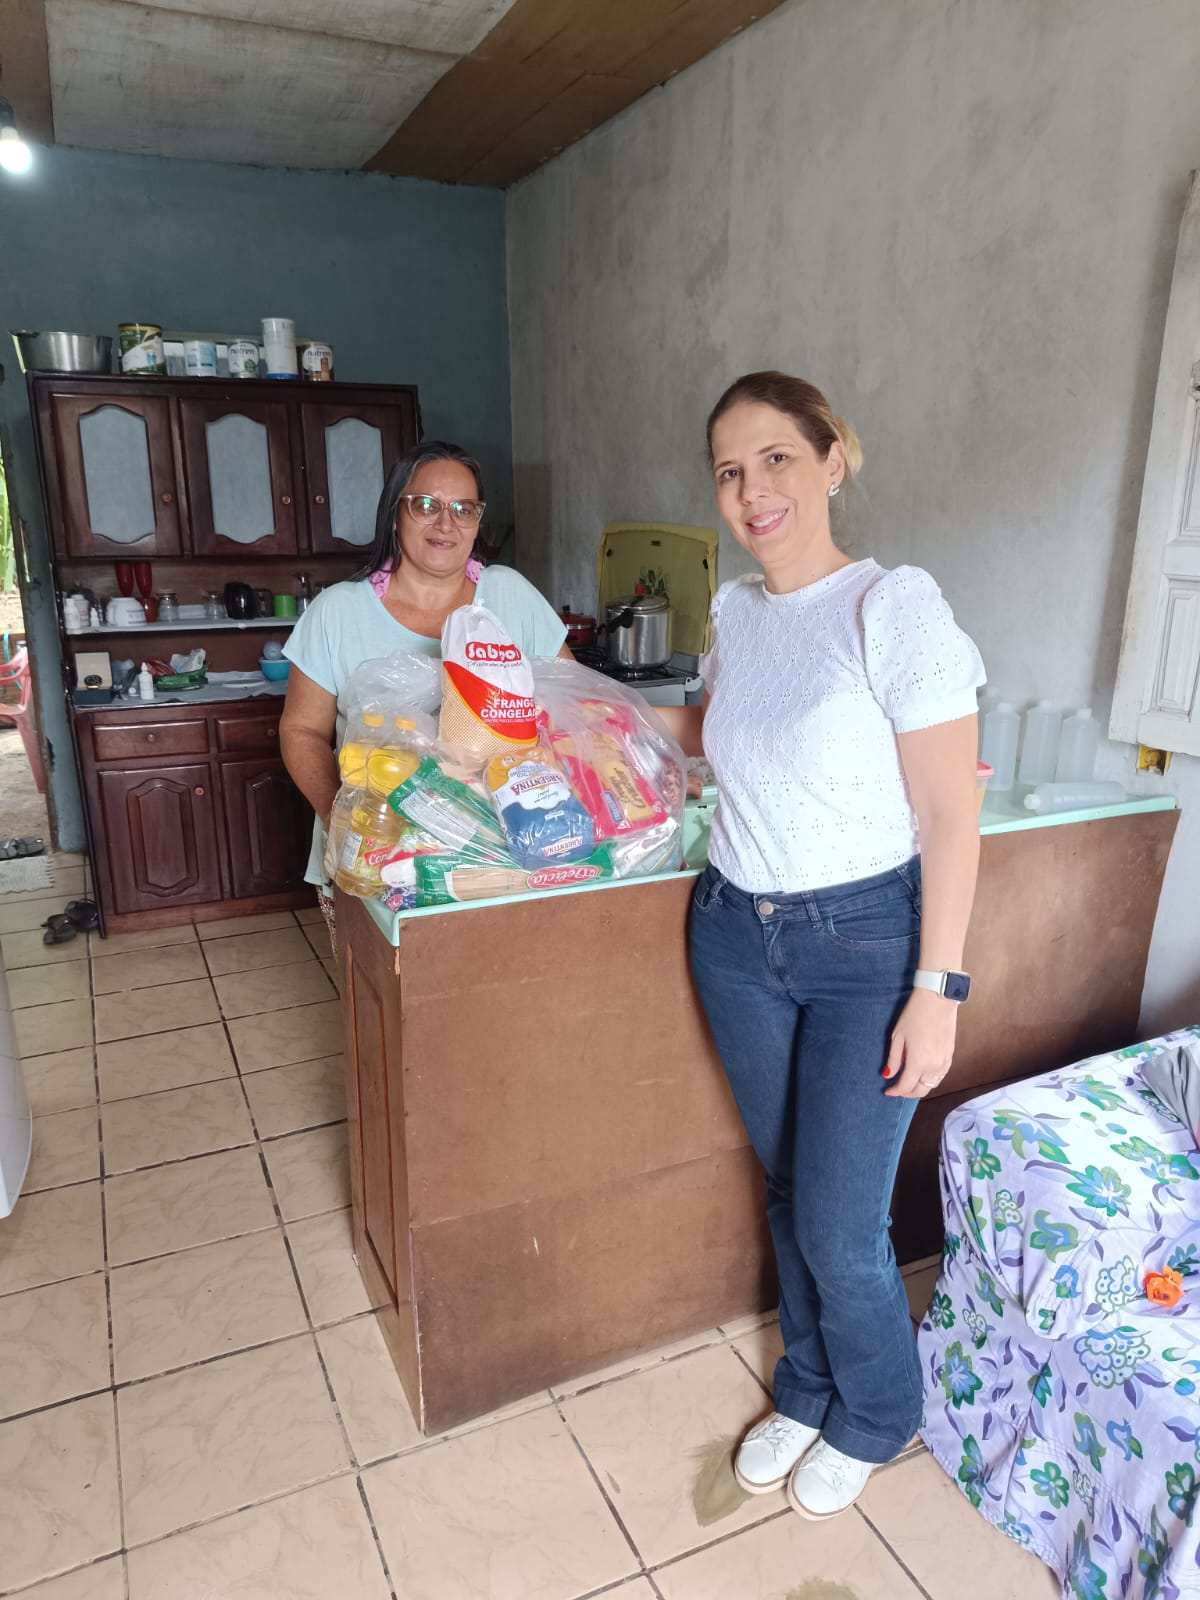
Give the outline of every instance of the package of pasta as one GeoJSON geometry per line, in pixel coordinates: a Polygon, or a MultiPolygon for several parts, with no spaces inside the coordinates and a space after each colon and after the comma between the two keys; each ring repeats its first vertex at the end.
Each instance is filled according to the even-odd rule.
{"type": "Polygon", "coordinates": [[[482,764],[492,757],[530,748],[537,740],[537,717],[530,664],[493,614],[484,606],[473,604],[451,612],[442,633],[442,698],[439,729],[442,744],[465,760],[482,764]]]}
{"type": "Polygon", "coordinates": [[[602,846],[585,859],[569,863],[559,863],[530,870],[522,867],[510,858],[505,862],[484,863],[455,856],[453,852],[421,856],[414,861],[416,903],[422,905],[444,904],[571,888],[577,889],[616,875],[610,846],[602,846]]]}

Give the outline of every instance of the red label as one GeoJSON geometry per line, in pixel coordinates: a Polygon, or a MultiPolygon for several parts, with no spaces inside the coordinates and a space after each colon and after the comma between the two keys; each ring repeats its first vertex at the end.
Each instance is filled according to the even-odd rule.
{"type": "Polygon", "coordinates": [[[519,662],[522,658],[519,648],[514,644],[491,643],[475,641],[469,641],[465,648],[466,658],[471,661],[493,664],[509,664],[519,662]]]}
{"type": "Polygon", "coordinates": [[[489,731],[520,745],[533,744],[537,736],[537,708],[532,697],[504,692],[457,663],[446,662],[443,669],[465,706],[489,731]]]}
{"type": "Polygon", "coordinates": [[[528,885],[530,889],[546,889],[586,883],[602,876],[602,868],[593,864],[549,868],[540,870],[530,875],[528,885]]]}

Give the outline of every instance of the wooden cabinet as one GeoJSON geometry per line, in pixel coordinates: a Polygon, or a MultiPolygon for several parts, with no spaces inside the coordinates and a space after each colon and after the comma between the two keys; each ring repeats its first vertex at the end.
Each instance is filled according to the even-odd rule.
{"type": "Polygon", "coordinates": [[[267,557],[354,553],[371,545],[379,494],[396,459],[420,438],[417,390],[409,386],[293,384],[252,380],[160,379],[37,374],[30,377],[52,546],[60,560],[189,555],[226,561],[267,557]]]}
{"type": "Polygon", "coordinates": [[[232,557],[297,554],[298,550],[298,512],[290,427],[291,405],[288,401],[246,399],[231,395],[212,399],[187,397],[179,400],[179,416],[190,521],[192,554],[232,557]]]}
{"type": "Polygon", "coordinates": [[[98,773],[101,831],[110,872],[112,909],[121,914],[219,900],[222,894],[212,768],[206,761],[188,765],[102,770],[98,773]]]}
{"type": "Polygon", "coordinates": [[[376,510],[386,478],[398,457],[418,439],[414,396],[402,393],[394,404],[383,405],[345,399],[328,402],[306,401],[301,407],[311,549],[318,553],[343,553],[348,549],[369,548],[374,538],[376,510]]]}
{"type": "Polygon", "coordinates": [[[259,701],[158,708],[151,714],[128,709],[76,713],[74,718],[99,899],[108,927],[118,932],[150,922],[162,924],[310,903],[313,892],[304,882],[312,832],[312,812],[291,782],[277,749],[281,701],[259,701]]]}
{"type": "Polygon", "coordinates": [[[75,393],[53,384],[37,392],[36,412],[43,459],[47,506],[54,545],[59,555],[76,558],[140,559],[181,553],[181,521],[170,397],[145,390],[145,384],[75,393]]]}

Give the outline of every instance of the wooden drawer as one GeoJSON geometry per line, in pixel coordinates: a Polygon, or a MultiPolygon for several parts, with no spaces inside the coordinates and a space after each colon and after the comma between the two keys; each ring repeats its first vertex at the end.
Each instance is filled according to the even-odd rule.
{"type": "Polygon", "coordinates": [[[215,718],[216,738],[217,751],[256,751],[273,752],[279,749],[278,731],[281,712],[276,712],[268,715],[229,717],[219,717],[215,718]]]}
{"type": "Polygon", "coordinates": [[[102,762],[133,757],[140,758],[157,755],[205,755],[210,747],[206,721],[198,720],[152,723],[140,720],[122,725],[94,725],[92,732],[96,760],[102,762]]]}

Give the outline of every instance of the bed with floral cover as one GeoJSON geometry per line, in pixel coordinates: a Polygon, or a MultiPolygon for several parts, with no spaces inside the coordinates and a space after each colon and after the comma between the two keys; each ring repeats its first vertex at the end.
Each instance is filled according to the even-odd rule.
{"type": "Polygon", "coordinates": [[[1178,1050],[1200,1074],[1200,1029],[1196,1027],[984,1095],[950,1113],[941,1139],[942,1199],[946,1233],[943,1269],[919,1337],[926,1392],[923,1438],[944,1469],[988,1520],[1055,1569],[1065,1594],[1083,1600],[1161,1600],[1200,1595],[1200,1159],[1192,1134],[1143,1082],[1140,1067],[1155,1052],[1178,1050]],[[1173,1308],[1148,1301],[1143,1280],[1168,1264],[1183,1274],[1183,1297],[1173,1308]]]}

